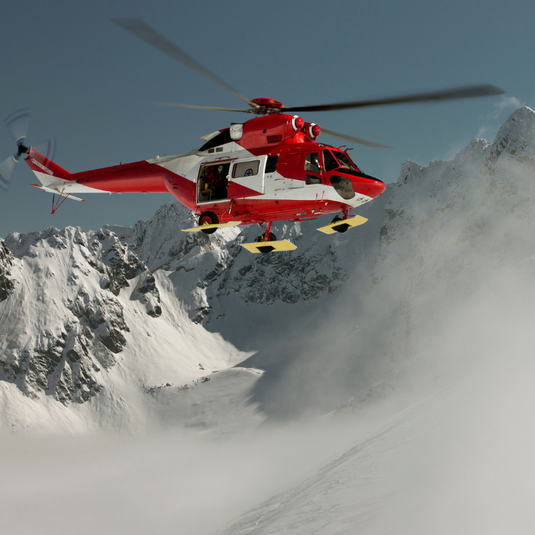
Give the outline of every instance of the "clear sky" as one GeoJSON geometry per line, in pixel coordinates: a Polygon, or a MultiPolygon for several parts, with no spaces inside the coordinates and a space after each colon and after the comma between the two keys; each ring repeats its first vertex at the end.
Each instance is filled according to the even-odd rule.
{"type": "MultiPolygon", "coordinates": [[[[476,136],[492,140],[503,120],[519,105],[535,106],[535,72],[529,59],[535,48],[535,3],[527,0],[370,1],[344,0],[330,2],[286,0],[209,2],[98,0],[87,2],[28,0],[4,9],[0,21],[1,119],[22,107],[32,107],[28,144],[37,143],[53,136],[57,139],[56,163],[72,172],[183,152],[202,146],[199,137],[250,117],[226,112],[157,107],[154,100],[226,107],[241,107],[241,101],[109,22],[112,17],[136,17],[144,20],[248,98],[271,97],[291,106],[336,102],[485,83],[495,84],[507,92],[504,96],[430,104],[415,104],[358,110],[302,114],[303,118],[328,128],[393,147],[387,150],[356,146],[350,155],[364,171],[389,183],[397,179],[401,163],[409,159],[426,166],[432,160],[450,158],[476,136]]],[[[49,215],[52,196],[28,185],[37,181],[26,164],[18,164],[10,191],[0,193],[0,235],[71,225],[94,230],[107,223],[131,226],[138,220],[150,218],[161,203],[174,200],[171,195],[85,195],[85,204],[67,200],[55,215],[49,215]]],[[[14,151],[14,141],[0,124],[0,161],[14,151]]],[[[333,145],[343,142],[322,135],[319,140],[333,145]]]]}

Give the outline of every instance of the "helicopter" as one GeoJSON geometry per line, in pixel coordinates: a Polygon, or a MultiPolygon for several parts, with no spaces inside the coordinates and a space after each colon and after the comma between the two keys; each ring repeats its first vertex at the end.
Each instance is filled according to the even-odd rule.
{"type": "Polygon", "coordinates": [[[199,63],[162,35],[138,18],[111,19],[117,25],[235,96],[246,104],[245,108],[227,108],[167,103],[163,105],[254,114],[253,118],[213,132],[201,138],[204,143],[200,148],[186,153],[80,172],[71,174],[53,161],[53,144],[49,142],[47,150],[42,153],[25,145],[29,109],[18,110],[4,121],[16,140],[17,152],[0,164],[0,187],[7,188],[15,164],[23,157],[41,184],[31,184],[53,194],[52,214],[67,199],[84,201],[73,194],[96,193],[169,193],[198,216],[198,225],[183,231],[210,234],[223,227],[254,224],[261,225],[262,233],[253,243],[243,243],[243,247],[253,253],[264,253],[293,250],[297,247],[288,240],[279,240],[271,231],[274,222],[313,220],[324,214],[336,214],[331,223],[317,229],[327,234],[341,233],[367,222],[366,218],[355,214],[354,210],[381,195],[387,189],[384,182],[361,171],[346,150],[316,141],[322,132],[351,142],[377,148],[387,148],[382,145],[323,128],[316,124],[304,121],[297,113],[352,109],[374,106],[459,99],[503,94],[502,89],[486,84],[392,97],[319,105],[286,107],[280,101],[270,98],[248,99],[199,63]]]}

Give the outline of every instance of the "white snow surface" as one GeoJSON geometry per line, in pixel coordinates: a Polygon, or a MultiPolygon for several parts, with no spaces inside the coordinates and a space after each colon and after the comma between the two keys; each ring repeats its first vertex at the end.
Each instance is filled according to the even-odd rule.
{"type": "Polygon", "coordinates": [[[14,256],[0,265],[0,293],[6,287],[10,295],[0,303],[0,454],[0,511],[7,533],[88,533],[216,533],[233,534],[532,533],[531,499],[535,477],[533,415],[535,405],[533,348],[535,305],[535,111],[522,107],[508,118],[493,143],[475,139],[451,161],[432,162],[427,168],[408,161],[383,196],[359,212],[370,220],[364,226],[330,238],[314,231],[324,221],[277,225],[276,234],[297,244],[297,252],[252,256],[239,246],[257,235],[256,228],[226,229],[208,237],[181,233],[193,220],[179,205],[163,205],[153,219],[131,228],[109,227],[91,233],[72,228],[11,236],[5,241],[14,256]]]}

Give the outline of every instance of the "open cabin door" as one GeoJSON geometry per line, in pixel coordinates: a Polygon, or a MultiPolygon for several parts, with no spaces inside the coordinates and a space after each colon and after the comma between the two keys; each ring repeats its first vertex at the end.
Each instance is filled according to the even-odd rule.
{"type": "Polygon", "coordinates": [[[264,174],[265,156],[260,157],[244,159],[234,161],[230,169],[228,181],[228,198],[235,198],[255,196],[264,194],[264,174]]]}

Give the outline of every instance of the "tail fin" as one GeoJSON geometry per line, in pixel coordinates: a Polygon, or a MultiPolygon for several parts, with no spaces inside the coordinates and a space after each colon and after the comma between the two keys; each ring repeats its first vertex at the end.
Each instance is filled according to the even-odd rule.
{"type": "Polygon", "coordinates": [[[29,149],[26,161],[41,183],[45,186],[53,185],[56,184],[62,180],[70,180],[71,174],[52,161],[49,157],[44,155],[33,149],[29,149]]]}

